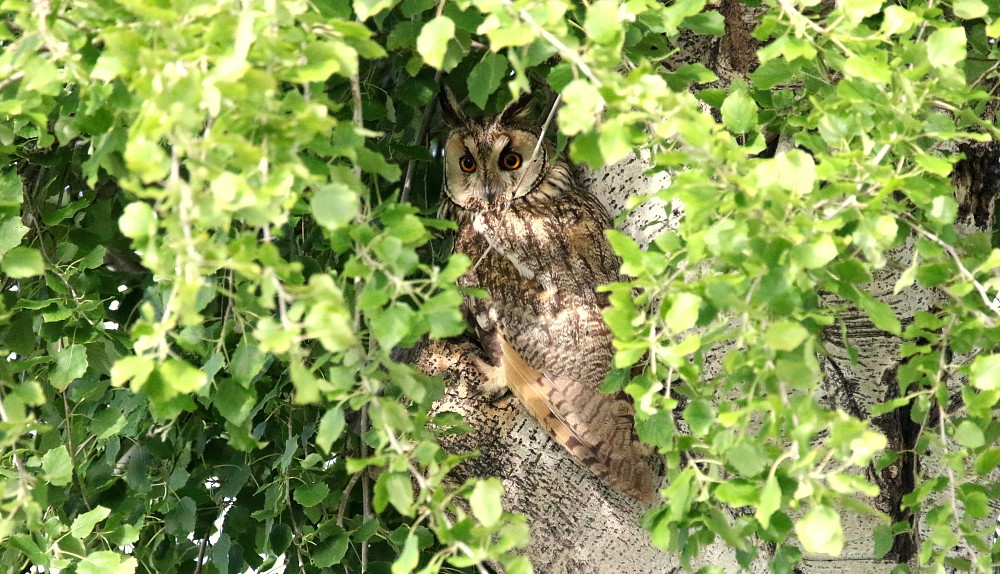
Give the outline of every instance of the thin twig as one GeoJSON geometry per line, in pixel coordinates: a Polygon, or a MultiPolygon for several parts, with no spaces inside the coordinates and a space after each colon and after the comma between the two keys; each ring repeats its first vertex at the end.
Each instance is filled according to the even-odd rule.
{"type": "MultiPolygon", "coordinates": [[[[358,73],[351,74],[350,81],[353,105],[353,109],[352,122],[357,130],[363,128],[363,111],[362,96],[360,86],[360,77],[358,73]]],[[[361,168],[359,164],[355,163],[353,170],[355,176],[361,178],[361,168]]]]}
{"type": "MultiPolygon", "coordinates": [[[[429,131],[430,123],[434,107],[436,103],[436,99],[432,98],[425,106],[419,129],[415,139],[415,145],[422,147],[426,146],[426,139],[429,131]]],[[[407,164],[406,173],[400,197],[401,203],[408,203],[412,185],[413,175],[415,171],[416,163],[416,159],[410,159],[407,164]]],[[[435,84],[439,84],[442,76],[440,69],[435,75],[435,84]]]]}
{"type": "Polygon", "coordinates": [[[23,78],[25,74],[23,71],[18,71],[8,77],[2,81],[0,81],[0,90],[7,88],[11,84],[23,78]]]}
{"type": "MultiPolygon", "coordinates": [[[[291,495],[289,476],[288,478],[287,468],[284,472],[285,499],[294,534],[297,540],[301,543],[303,536],[302,531],[299,526],[298,521],[295,515],[293,503],[291,495]]],[[[304,561],[299,544],[294,545],[299,572],[304,572],[305,559],[304,561]]],[[[290,418],[287,425],[289,436],[292,436],[292,426],[290,418]]]]}
{"type": "MultiPolygon", "coordinates": [[[[561,101],[561,94],[558,94],[552,105],[545,121],[543,124],[533,151],[525,165],[530,165],[536,158],[545,140],[546,134],[561,101]]],[[[527,169],[522,171],[514,187],[513,197],[517,197],[517,193],[527,173],[527,169]]]]}
{"type": "MultiPolygon", "coordinates": [[[[992,300],[987,293],[984,287],[965,266],[955,248],[951,245],[941,239],[935,234],[923,228],[908,214],[902,213],[898,216],[917,233],[945,250],[955,263],[962,277],[969,281],[980,296],[985,305],[988,310],[993,310],[992,300]]],[[[991,328],[994,321],[989,320],[991,328]]],[[[991,319],[986,315],[985,319],[991,319]]]]}
{"type": "MultiPolygon", "coordinates": [[[[525,22],[532,26],[536,32],[559,51],[561,55],[573,64],[597,87],[601,87],[602,83],[594,74],[589,67],[582,59],[580,55],[577,51],[570,48],[550,32],[543,26],[539,25],[527,10],[522,9],[517,11],[518,16],[525,22]]],[[[504,3],[509,7],[513,9],[513,3],[509,0],[504,3]]]]}
{"type": "Polygon", "coordinates": [[[341,502],[338,509],[337,519],[336,522],[338,526],[343,526],[343,521],[347,503],[349,499],[349,495],[352,491],[358,480],[364,472],[364,471],[354,474],[343,491],[341,502]]]}
{"type": "MultiPolygon", "coordinates": [[[[362,469],[362,489],[363,519],[366,522],[372,518],[370,496],[370,483],[368,473],[362,469]]],[[[362,459],[367,458],[368,450],[368,446],[365,440],[365,436],[368,424],[368,415],[367,404],[361,408],[360,434],[359,434],[361,445],[361,455],[362,459]]],[[[368,549],[368,540],[362,541],[361,552],[361,570],[362,574],[367,573],[368,549]]]]}
{"type": "MultiPolygon", "coordinates": [[[[950,464],[944,464],[948,477],[948,482],[949,496],[952,508],[953,518],[956,522],[959,520],[959,504],[955,485],[956,481],[955,475],[950,464]]],[[[940,439],[946,455],[948,450],[947,446],[948,444],[945,429],[945,422],[947,418],[947,414],[944,407],[940,403],[938,404],[939,416],[939,423],[940,439]]],[[[966,538],[960,537],[960,544],[967,554],[971,564],[975,565],[977,561],[977,554],[969,544],[966,538]]]]}

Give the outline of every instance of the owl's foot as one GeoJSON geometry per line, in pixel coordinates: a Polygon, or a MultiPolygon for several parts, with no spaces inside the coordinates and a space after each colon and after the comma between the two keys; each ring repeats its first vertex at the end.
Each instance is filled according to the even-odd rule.
{"type": "Polygon", "coordinates": [[[476,357],[473,360],[477,366],[483,373],[486,377],[483,381],[473,393],[474,396],[480,396],[490,402],[494,402],[502,398],[509,390],[504,378],[503,373],[501,368],[489,364],[480,358],[476,357]]]}

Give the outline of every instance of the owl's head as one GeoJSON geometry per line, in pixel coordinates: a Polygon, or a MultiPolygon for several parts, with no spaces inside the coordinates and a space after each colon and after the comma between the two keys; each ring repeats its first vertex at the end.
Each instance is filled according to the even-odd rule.
{"type": "Polygon", "coordinates": [[[540,147],[537,128],[527,120],[530,97],[526,94],[511,103],[499,114],[482,118],[469,118],[462,111],[449,90],[443,90],[440,99],[443,117],[450,130],[444,149],[444,189],[451,200],[465,210],[483,211],[506,207],[512,201],[531,192],[544,180],[549,168],[548,162],[551,151],[544,141],[540,147]]]}

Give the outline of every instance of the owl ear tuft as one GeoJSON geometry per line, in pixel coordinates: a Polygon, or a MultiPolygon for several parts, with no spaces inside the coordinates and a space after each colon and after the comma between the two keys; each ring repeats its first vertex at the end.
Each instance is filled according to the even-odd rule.
{"type": "Polygon", "coordinates": [[[451,128],[468,125],[468,119],[462,111],[460,106],[451,90],[443,86],[438,98],[442,113],[442,117],[447,125],[451,128]]]}
{"type": "Polygon", "coordinates": [[[515,123],[526,119],[530,112],[530,105],[532,101],[532,94],[529,92],[524,92],[517,98],[509,103],[498,116],[501,123],[515,123]]]}

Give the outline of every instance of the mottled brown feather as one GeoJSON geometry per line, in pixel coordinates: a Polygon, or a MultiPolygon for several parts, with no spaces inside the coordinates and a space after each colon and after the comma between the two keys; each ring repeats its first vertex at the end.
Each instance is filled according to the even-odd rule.
{"type": "Polygon", "coordinates": [[[632,418],[634,413],[628,400],[602,394],[598,389],[592,389],[561,379],[553,380],[529,366],[509,344],[502,340],[501,368],[506,382],[515,396],[550,436],[563,446],[580,462],[611,487],[644,503],[651,504],[656,500],[656,477],[646,459],[652,454],[646,445],[636,441],[633,435],[632,418]],[[592,418],[588,420],[576,406],[581,403],[585,404],[592,418]]]}

